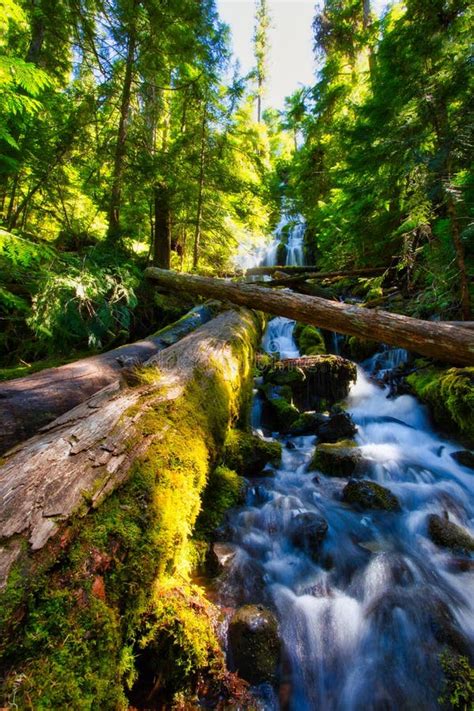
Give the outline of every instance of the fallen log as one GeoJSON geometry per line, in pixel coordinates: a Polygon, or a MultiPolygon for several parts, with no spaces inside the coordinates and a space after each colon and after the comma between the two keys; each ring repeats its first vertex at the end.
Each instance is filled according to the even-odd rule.
{"type": "Polygon", "coordinates": [[[273,314],[282,316],[340,333],[357,336],[389,344],[454,364],[474,365],[474,336],[468,329],[436,322],[425,321],[383,311],[369,311],[360,307],[320,298],[296,294],[288,290],[271,290],[250,284],[237,283],[152,268],[147,268],[145,275],[162,286],[189,294],[198,294],[246,306],[273,314]]]}
{"type": "MultiPolygon", "coordinates": [[[[17,708],[57,708],[80,707],[84,698],[99,708],[126,708],[123,666],[126,655],[129,678],[153,687],[154,682],[136,662],[149,644],[152,657],[163,644],[169,664],[193,662],[193,674],[212,667],[214,676],[224,681],[225,664],[213,629],[213,619],[189,579],[197,557],[191,539],[205,490],[211,507],[222,493],[219,487],[214,500],[212,486],[230,478],[237,497],[240,485],[237,475],[225,469],[220,475],[213,469],[220,458],[229,425],[246,411],[251,393],[254,354],[261,337],[261,319],[246,309],[227,311],[134,370],[133,387],[114,383],[49,425],[47,429],[9,452],[0,464],[0,616],[0,706],[7,706],[13,692],[17,708]],[[185,626],[191,617],[200,633],[191,639],[185,626]]],[[[157,675],[163,669],[158,652],[157,675]]]]}
{"type": "MultiPolygon", "coordinates": [[[[133,388],[117,380],[80,405],[61,416],[32,438],[10,450],[1,460],[0,471],[0,587],[4,584],[9,569],[23,549],[26,540],[33,551],[40,550],[70,516],[94,508],[127,477],[136,459],[146,461],[155,445],[166,451],[173,412],[179,417],[179,407],[190,409],[182,399],[196,397],[194,417],[188,437],[198,432],[201,419],[206,421],[207,450],[215,448],[225,432],[231,419],[237,415],[238,399],[249,378],[251,358],[260,336],[260,322],[251,311],[226,311],[176,344],[155,355],[142,366],[134,369],[133,388]],[[152,413],[154,424],[152,428],[150,419],[152,413]],[[189,394],[194,386],[196,393],[189,394]]],[[[180,447],[192,446],[192,442],[183,440],[180,447]]]]}
{"type": "Polygon", "coordinates": [[[320,279],[329,279],[339,277],[369,277],[381,275],[387,271],[386,267],[363,268],[350,270],[341,270],[329,272],[321,272],[316,265],[310,265],[306,266],[262,266],[250,268],[246,272],[247,275],[271,275],[276,272],[286,273],[290,275],[312,274],[305,278],[320,279]]]}
{"type": "Polygon", "coordinates": [[[216,310],[205,305],[194,308],[178,321],[146,339],[114,349],[105,353],[82,359],[59,367],[49,368],[32,375],[5,382],[0,384],[0,454],[21,441],[25,440],[60,415],[77,406],[102,388],[119,378],[122,368],[134,363],[144,362],[159,351],[164,349],[211,319],[216,310]]]}

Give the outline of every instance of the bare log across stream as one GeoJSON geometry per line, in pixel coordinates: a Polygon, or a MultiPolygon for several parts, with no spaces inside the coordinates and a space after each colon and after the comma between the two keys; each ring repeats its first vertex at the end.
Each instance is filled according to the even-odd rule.
{"type": "Polygon", "coordinates": [[[32,375],[5,382],[0,384],[0,454],[21,441],[25,440],[60,415],[77,406],[102,388],[118,379],[122,368],[133,362],[141,363],[186,335],[211,319],[215,311],[205,305],[193,309],[178,321],[146,339],[97,355],[82,359],[59,367],[49,368],[32,375]]]}
{"type": "Polygon", "coordinates": [[[135,376],[133,388],[117,381],[53,422],[40,433],[8,452],[2,460],[0,471],[0,589],[5,584],[10,567],[25,551],[27,541],[33,551],[41,549],[65,524],[72,515],[85,514],[95,507],[127,478],[133,466],[155,467],[156,472],[166,481],[166,467],[176,467],[177,473],[168,476],[176,500],[173,505],[184,519],[188,513],[196,518],[199,507],[196,498],[205,484],[208,468],[218,453],[230,422],[238,416],[241,399],[248,397],[254,352],[261,338],[261,321],[252,311],[226,311],[176,344],[157,354],[135,376]],[[178,475],[183,477],[184,492],[177,487],[178,475]],[[198,491],[190,497],[194,486],[198,491]]]}
{"type": "Polygon", "coordinates": [[[342,270],[330,272],[321,272],[317,266],[264,266],[254,267],[246,270],[246,274],[251,275],[271,275],[278,271],[290,275],[300,275],[307,274],[306,278],[317,279],[328,279],[340,277],[371,277],[381,275],[387,271],[386,267],[363,268],[350,270],[342,270]]]}
{"type": "Polygon", "coordinates": [[[282,316],[340,333],[362,337],[404,348],[417,353],[459,365],[474,365],[474,334],[468,329],[443,323],[426,321],[378,310],[367,310],[359,307],[321,298],[296,294],[288,290],[270,290],[259,286],[185,274],[154,268],[147,268],[146,276],[167,289],[229,301],[273,314],[282,316]]]}

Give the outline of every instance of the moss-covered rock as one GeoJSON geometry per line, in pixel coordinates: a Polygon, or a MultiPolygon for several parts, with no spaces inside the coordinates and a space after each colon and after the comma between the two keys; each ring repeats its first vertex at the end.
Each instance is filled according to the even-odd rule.
{"type": "Polygon", "coordinates": [[[319,329],[313,326],[301,323],[297,323],[294,328],[293,335],[299,350],[302,355],[317,355],[326,354],[326,348],[324,339],[319,329]]]}
{"type": "Polygon", "coordinates": [[[434,420],[438,425],[448,431],[460,434],[470,443],[474,443],[474,367],[444,369],[431,367],[421,369],[406,378],[414,393],[418,397],[428,406],[434,420]]]}
{"type": "Polygon", "coordinates": [[[447,519],[435,514],[428,515],[428,534],[432,541],[439,546],[463,552],[474,552],[474,538],[465,530],[447,519]]]}
{"type": "Polygon", "coordinates": [[[320,413],[310,412],[302,412],[299,416],[293,423],[289,429],[289,433],[296,436],[301,435],[306,435],[317,434],[321,426],[328,418],[327,416],[320,413]]]}
{"type": "Polygon", "coordinates": [[[271,369],[264,374],[264,382],[277,386],[287,386],[292,387],[297,383],[303,383],[306,379],[303,369],[299,367],[294,367],[288,368],[279,363],[278,366],[271,369]]]}
{"type": "Polygon", "coordinates": [[[272,425],[278,432],[287,433],[290,431],[293,424],[300,416],[299,410],[285,399],[280,397],[269,399],[268,402],[268,407],[270,414],[270,418],[272,425]]]}
{"type": "Polygon", "coordinates": [[[380,348],[380,343],[367,339],[360,338],[352,335],[348,340],[347,347],[351,358],[356,361],[362,361],[367,359],[376,353],[380,348]]]}
{"type": "Polygon", "coordinates": [[[318,430],[318,438],[320,442],[330,443],[334,443],[340,440],[352,438],[355,434],[357,429],[352,419],[349,414],[342,412],[329,416],[326,421],[322,422],[318,430]]]}
{"type": "Polygon", "coordinates": [[[228,467],[236,471],[240,476],[256,476],[262,472],[267,464],[271,464],[278,465],[281,459],[281,454],[282,448],[280,443],[273,441],[267,441],[255,435],[237,430],[230,430],[225,443],[223,458],[224,464],[228,467]]]}
{"type": "Polygon", "coordinates": [[[362,509],[380,509],[388,511],[396,511],[400,510],[400,505],[396,496],[388,489],[375,482],[367,480],[351,480],[345,487],[343,491],[343,500],[362,509]]]}
{"type": "Polygon", "coordinates": [[[318,444],[309,466],[310,471],[318,470],[329,476],[340,477],[349,477],[357,474],[360,475],[366,470],[368,465],[364,460],[360,451],[355,442],[351,440],[343,440],[335,443],[326,443],[318,444]]]}
{"type": "Polygon", "coordinates": [[[277,264],[280,265],[284,265],[286,264],[287,254],[288,250],[286,244],[282,242],[280,242],[277,248],[276,255],[277,264]]]}
{"type": "Polygon", "coordinates": [[[238,609],[232,618],[229,625],[229,649],[234,667],[241,677],[252,684],[257,684],[263,682],[275,682],[280,656],[280,644],[277,621],[272,612],[261,605],[247,605],[238,609]]]}

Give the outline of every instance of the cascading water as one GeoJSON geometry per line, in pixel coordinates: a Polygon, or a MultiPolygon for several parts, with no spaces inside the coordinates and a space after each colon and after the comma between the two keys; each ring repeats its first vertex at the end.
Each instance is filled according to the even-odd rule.
{"type": "MultiPolygon", "coordinates": [[[[437,514],[468,530],[474,522],[474,477],[449,455],[460,448],[432,432],[423,407],[410,395],[388,398],[389,391],[370,382],[370,373],[395,367],[405,358],[404,353],[384,350],[365,363],[366,371],[359,368],[357,381],[348,397],[348,410],[358,427],[356,440],[371,469],[365,476],[386,486],[397,496],[402,508],[397,512],[370,510],[360,514],[342,501],[341,493],[348,480],[307,471],[315,446],[315,436],[279,437],[283,445],[282,461],[274,476],[256,481],[249,488],[245,506],[229,514],[228,531],[235,554],[217,593],[223,607],[262,603],[276,611],[283,647],[279,691],[264,687],[257,690],[263,708],[297,711],[394,711],[412,709],[431,711],[439,708],[441,670],[439,656],[446,644],[467,655],[474,653],[474,566],[468,558],[436,546],[427,535],[427,516],[437,514]],[[292,544],[291,529],[296,516],[305,512],[321,515],[328,522],[328,531],[316,560],[292,544]]],[[[278,318],[271,320],[262,345],[269,352],[292,358],[299,353],[292,337],[294,322],[278,318]]],[[[261,405],[254,407],[252,425],[258,431],[261,426],[261,405]]]]}
{"type": "Polygon", "coordinates": [[[304,223],[296,225],[291,231],[288,238],[286,264],[288,266],[298,266],[303,265],[304,260],[303,251],[303,244],[305,229],[304,223]]]}

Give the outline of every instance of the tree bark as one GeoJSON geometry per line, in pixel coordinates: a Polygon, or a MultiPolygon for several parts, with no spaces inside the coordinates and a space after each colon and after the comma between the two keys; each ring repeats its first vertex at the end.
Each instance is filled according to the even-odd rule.
{"type": "Polygon", "coordinates": [[[147,461],[147,454],[158,443],[166,452],[167,438],[174,436],[169,424],[172,411],[178,417],[184,399],[191,393],[202,400],[196,406],[209,431],[209,450],[213,436],[222,443],[227,427],[235,416],[242,388],[249,386],[250,359],[261,337],[261,322],[249,310],[225,311],[193,333],[148,361],[149,375],[132,388],[119,381],[103,389],[87,401],[59,418],[37,435],[9,452],[3,459],[0,468],[0,500],[4,503],[0,513],[0,588],[5,584],[10,568],[22,553],[26,540],[32,552],[43,548],[62,528],[71,516],[84,515],[97,506],[126,479],[136,461],[147,461]],[[216,420],[216,396],[219,400],[219,415],[216,420]],[[155,424],[150,428],[149,419],[152,412],[155,424]]]}
{"type": "Polygon", "coordinates": [[[9,448],[33,435],[57,417],[77,406],[102,388],[118,380],[123,369],[128,367],[131,363],[142,363],[160,351],[168,347],[211,319],[214,312],[209,306],[201,306],[194,309],[176,323],[161,330],[156,334],[146,339],[94,356],[55,368],[50,368],[35,374],[0,384],[0,420],[2,424],[0,432],[0,455],[9,448]]]}
{"type": "Polygon", "coordinates": [[[246,270],[246,275],[271,275],[277,272],[286,273],[290,275],[300,275],[305,274],[307,279],[326,278],[334,278],[344,276],[365,277],[378,276],[387,271],[388,267],[382,267],[364,268],[349,270],[342,270],[330,272],[321,272],[316,265],[311,265],[307,266],[264,266],[256,267],[246,270]]]}
{"type": "Polygon", "coordinates": [[[170,269],[171,247],[169,192],[167,187],[163,182],[154,186],[154,233],[153,256],[153,265],[165,269],[170,269]]]}
{"type": "Polygon", "coordinates": [[[400,347],[434,358],[461,365],[474,365],[474,336],[469,330],[446,324],[421,320],[382,311],[367,310],[363,308],[317,297],[304,296],[285,290],[271,290],[250,284],[234,283],[222,280],[190,275],[149,268],[145,273],[148,278],[171,290],[219,299],[282,316],[340,333],[362,337],[400,347]]]}
{"type": "Polygon", "coordinates": [[[198,199],[196,221],[193,257],[193,269],[197,269],[199,260],[199,254],[201,237],[202,225],[203,197],[204,189],[205,167],[205,135],[206,129],[207,107],[204,106],[202,119],[201,132],[200,157],[200,165],[198,191],[198,199]]]}

